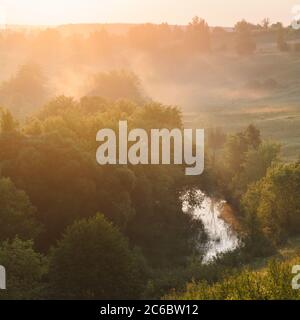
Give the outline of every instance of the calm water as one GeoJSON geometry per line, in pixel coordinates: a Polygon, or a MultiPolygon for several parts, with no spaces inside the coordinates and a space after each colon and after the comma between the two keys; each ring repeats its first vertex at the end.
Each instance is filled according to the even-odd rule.
{"type": "MultiPolygon", "coordinates": [[[[201,219],[204,225],[209,237],[209,239],[207,247],[207,251],[204,258],[204,263],[211,261],[218,253],[222,253],[226,252],[231,251],[237,248],[239,244],[239,240],[236,233],[232,229],[230,225],[228,224],[220,217],[222,209],[225,203],[224,201],[217,201],[205,196],[201,207],[197,206],[192,208],[192,212],[197,219],[201,219]]],[[[187,203],[183,203],[183,210],[186,211],[187,209],[187,203]]],[[[203,196],[203,192],[199,191],[199,196],[203,196]]]]}

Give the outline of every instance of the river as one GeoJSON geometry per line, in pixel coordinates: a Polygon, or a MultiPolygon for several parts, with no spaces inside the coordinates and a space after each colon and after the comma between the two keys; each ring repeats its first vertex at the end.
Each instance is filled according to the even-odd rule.
{"type": "MultiPolygon", "coordinates": [[[[203,223],[209,238],[207,245],[206,252],[202,263],[210,263],[217,254],[232,251],[239,246],[239,240],[237,234],[233,231],[231,226],[222,219],[221,216],[222,208],[224,207],[225,201],[218,200],[218,201],[211,198],[203,195],[204,194],[199,190],[199,196],[204,196],[204,199],[200,207],[198,206],[192,208],[192,213],[197,219],[201,219],[203,223]]],[[[188,207],[186,203],[183,202],[183,210],[186,211],[188,207]]]]}

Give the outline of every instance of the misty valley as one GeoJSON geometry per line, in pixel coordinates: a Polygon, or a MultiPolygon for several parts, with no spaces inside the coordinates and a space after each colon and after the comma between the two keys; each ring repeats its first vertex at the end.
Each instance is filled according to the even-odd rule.
{"type": "MultiPolygon", "coordinates": [[[[143,300],[255,300],[300,299],[300,291],[292,288],[293,267],[300,264],[300,109],[299,105],[300,31],[265,18],[260,24],[240,19],[233,27],[211,26],[203,19],[196,16],[187,24],[66,24],[55,26],[8,26],[0,30],[0,263],[6,269],[6,290],[0,290],[0,300],[143,300]]],[[[132,316],[133,310],[109,305],[100,312],[132,316]]]]}

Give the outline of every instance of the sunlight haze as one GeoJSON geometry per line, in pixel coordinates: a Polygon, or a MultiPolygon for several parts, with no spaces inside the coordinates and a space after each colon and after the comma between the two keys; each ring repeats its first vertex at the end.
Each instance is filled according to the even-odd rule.
{"type": "Polygon", "coordinates": [[[273,22],[281,21],[286,24],[289,24],[292,16],[291,11],[292,7],[297,4],[297,0],[276,0],[268,1],[254,0],[250,1],[230,0],[180,0],[176,1],[168,0],[145,0],[143,1],[137,0],[29,0],[2,0],[0,3],[0,10],[5,12],[6,19],[6,24],[35,25],[54,25],[70,23],[142,23],[147,22],[156,23],[167,22],[171,24],[187,24],[193,16],[197,15],[206,19],[210,25],[232,26],[237,21],[242,18],[255,23],[261,22],[262,18],[269,17],[273,22]]]}

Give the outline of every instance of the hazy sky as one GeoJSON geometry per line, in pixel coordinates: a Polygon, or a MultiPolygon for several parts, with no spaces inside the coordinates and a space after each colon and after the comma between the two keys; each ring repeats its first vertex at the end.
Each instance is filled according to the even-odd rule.
{"type": "Polygon", "coordinates": [[[40,24],[44,25],[68,23],[91,22],[131,22],[135,23],[146,22],[151,22],[155,23],[166,22],[173,24],[185,24],[190,21],[193,16],[197,15],[206,19],[210,25],[217,25],[230,26],[242,18],[244,18],[252,22],[260,22],[264,17],[268,17],[273,21],[282,21],[286,24],[290,23],[292,16],[291,10],[294,5],[300,4],[300,0],[0,0],[0,20],[6,19],[7,24],[40,24]]]}

